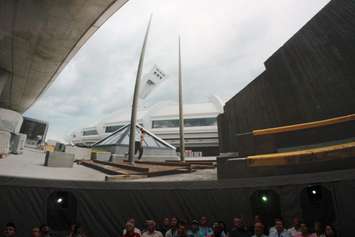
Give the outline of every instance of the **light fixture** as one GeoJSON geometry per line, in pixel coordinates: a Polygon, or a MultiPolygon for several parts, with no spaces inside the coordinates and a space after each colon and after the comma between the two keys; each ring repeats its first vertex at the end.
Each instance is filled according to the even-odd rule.
{"type": "Polygon", "coordinates": [[[262,195],[261,198],[261,199],[264,203],[268,202],[269,199],[268,198],[266,195],[262,195]]]}
{"type": "Polygon", "coordinates": [[[314,185],[310,185],[305,189],[307,189],[308,197],[311,202],[319,202],[322,198],[322,188],[321,186],[317,184],[312,184],[314,185]]]}
{"type": "Polygon", "coordinates": [[[56,202],[58,203],[56,204],[60,204],[63,203],[63,199],[64,198],[60,197],[58,198],[57,198],[56,202]]]}

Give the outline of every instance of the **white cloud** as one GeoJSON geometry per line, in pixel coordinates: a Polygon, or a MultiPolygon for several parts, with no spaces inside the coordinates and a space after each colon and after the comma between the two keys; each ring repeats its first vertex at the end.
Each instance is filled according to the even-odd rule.
{"type": "Polygon", "coordinates": [[[263,62],[295,33],[330,0],[219,0],[131,0],[115,14],[96,32],[71,61],[48,90],[25,115],[49,121],[50,125],[48,138],[63,138],[74,129],[93,124],[113,112],[130,106],[139,54],[149,14],[154,13],[144,68],[148,72],[155,63],[170,75],[168,81],[152,94],[145,103],[151,104],[161,100],[176,100],[177,94],[177,38],[180,33],[182,40],[183,72],[185,101],[189,102],[206,100],[210,94],[216,94],[224,98],[230,98],[263,71],[263,62]]]}

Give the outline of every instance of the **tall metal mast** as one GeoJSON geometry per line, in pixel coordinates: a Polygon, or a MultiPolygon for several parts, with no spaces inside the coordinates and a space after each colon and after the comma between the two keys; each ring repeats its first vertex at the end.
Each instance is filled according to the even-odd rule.
{"type": "Polygon", "coordinates": [[[128,155],[129,162],[133,164],[134,162],[135,137],[136,130],[137,114],[138,100],[139,100],[138,96],[140,87],[140,85],[142,70],[144,59],[147,40],[149,33],[152,17],[152,15],[150,15],[149,21],[147,26],[144,40],[140,56],[137,72],[135,85],[133,98],[131,115],[130,132],[129,148],[128,155]]]}
{"type": "Polygon", "coordinates": [[[180,35],[179,37],[179,68],[178,72],[179,86],[179,113],[180,131],[180,159],[181,161],[185,161],[185,153],[184,134],[184,124],[183,107],[182,88],[182,81],[181,62],[181,50],[180,35]]]}

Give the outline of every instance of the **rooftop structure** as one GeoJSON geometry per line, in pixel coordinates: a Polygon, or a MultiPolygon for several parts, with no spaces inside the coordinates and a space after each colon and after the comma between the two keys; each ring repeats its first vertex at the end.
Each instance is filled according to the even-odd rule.
{"type": "MultiPolygon", "coordinates": [[[[169,144],[152,133],[144,129],[144,141],[142,145],[144,149],[142,160],[149,160],[162,161],[170,159],[176,159],[177,161],[176,148],[169,144]]],[[[128,152],[128,149],[130,133],[129,125],[125,125],[110,135],[101,140],[93,145],[94,149],[102,150],[110,152],[114,154],[114,158],[117,158],[123,160],[128,152]]],[[[136,138],[140,138],[141,131],[142,127],[136,124],[136,138]]]]}
{"type": "MultiPolygon", "coordinates": [[[[205,156],[218,154],[218,141],[217,122],[216,117],[222,112],[223,104],[222,100],[215,96],[209,98],[209,102],[190,104],[184,104],[185,139],[186,149],[205,156]]],[[[179,115],[178,104],[173,102],[165,101],[143,109],[139,110],[137,122],[142,126],[177,148],[179,148],[179,115]]],[[[93,126],[77,130],[71,134],[71,142],[74,144],[91,145],[109,135],[113,132],[130,123],[129,111],[118,111],[105,120],[100,122],[93,126]]]]}

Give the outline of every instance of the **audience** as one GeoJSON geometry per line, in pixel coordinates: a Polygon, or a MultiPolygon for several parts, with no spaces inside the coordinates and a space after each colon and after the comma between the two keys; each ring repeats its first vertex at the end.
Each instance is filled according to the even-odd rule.
{"type": "Polygon", "coordinates": [[[213,236],[213,232],[212,228],[208,226],[208,220],[206,216],[202,216],[200,219],[199,226],[199,237],[209,237],[213,236]]]}
{"type": "Polygon", "coordinates": [[[172,217],[170,220],[170,229],[166,232],[165,237],[177,237],[178,220],[176,217],[172,217]]]}
{"type": "Polygon", "coordinates": [[[264,235],[264,228],[265,228],[263,223],[259,222],[256,222],[254,226],[254,235],[251,237],[266,237],[268,236],[264,235]]]}
{"type": "Polygon", "coordinates": [[[294,237],[301,234],[300,229],[300,219],[296,216],[295,216],[292,221],[293,226],[290,228],[288,230],[292,237],[294,237]]]}
{"type": "Polygon", "coordinates": [[[32,228],[31,237],[41,237],[40,228],[38,227],[34,227],[32,228]]]}
{"type": "MultiPolygon", "coordinates": [[[[270,228],[268,234],[269,232],[269,235],[277,232],[276,229],[275,225],[271,227],[270,228]]],[[[275,218],[274,220],[274,224],[281,219],[279,218],[275,218]]]]}
{"type": "MultiPolygon", "coordinates": [[[[285,224],[281,218],[275,218],[274,226],[270,228],[270,233],[266,236],[265,229],[265,225],[260,216],[256,215],[254,219],[255,221],[252,232],[248,232],[241,217],[234,217],[232,221],[232,226],[229,232],[226,229],[226,224],[222,221],[214,222],[211,227],[208,223],[208,220],[206,216],[202,216],[198,222],[195,218],[188,225],[186,222],[179,220],[175,217],[170,218],[164,218],[159,226],[159,231],[157,228],[157,223],[152,219],[144,221],[145,227],[142,232],[135,226],[135,219],[129,218],[125,225],[122,237],[164,237],[164,234],[160,230],[166,231],[165,237],[336,237],[336,232],[333,226],[328,224],[324,226],[318,221],[314,222],[314,233],[311,233],[309,226],[304,222],[300,221],[299,217],[294,217],[292,221],[292,227],[288,229],[285,228],[285,224]]],[[[39,227],[32,227],[31,237],[48,237],[52,236],[49,225],[44,224],[39,227]]],[[[66,237],[86,237],[82,230],[80,225],[76,224],[72,224],[67,233],[66,237]]],[[[4,227],[3,234],[4,237],[16,237],[16,227],[14,223],[9,223],[4,227]]],[[[65,235],[54,235],[60,237],[65,235]]]]}
{"type": "Polygon", "coordinates": [[[156,230],[156,222],[153,220],[149,220],[145,223],[147,223],[147,229],[142,235],[142,237],[163,237],[162,233],[161,232],[156,230]]]}
{"type": "Polygon", "coordinates": [[[310,234],[309,229],[306,223],[300,223],[300,232],[302,232],[298,235],[295,236],[298,237],[315,237],[315,235],[314,234],[310,234]]]}
{"type": "Polygon", "coordinates": [[[68,233],[67,237],[86,237],[86,236],[83,232],[81,226],[78,224],[73,224],[70,226],[69,235],[68,233]]]}
{"type": "Polygon", "coordinates": [[[179,224],[178,222],[177,229],[177,237],[187,237],[187,229],[185,223],[181,222],[179,224]]]}
{"type": "Polygon", "coordinates": [[[325,237],[336,237],[336,233],[334,228],[332,228],[334,227],[330,225],[326,225],[325,228],[325,237]]]}
{"type": "Polygon", "coordinates": [[[242,218],[240,217],[234,217],[233,220],[233,224],[232,228],[229,233],[229,237],[248,237],[249,235],[248,231],[246,229],[243,225],[242,218]]]}
{"type": "MultiPolygon", "coordinates": [[[[138,234],[140,235],[138,236],[141,236],[141,232],[140,229],[138,229],[135,225],[135,219],[133,218],[129,218],[126,224],[126,226],[129,221],[134,227],[134,232],[138,234]]],[[[126,229],[125,227],[123,230],[123,236],[125,235],[127,230],[126,229]]]]}
{"type": "Polygon", "coordinates": [[[3,232],[3,236],[6,237],[16,237],[16,227],[14,223],[10,223],[6,224],[6,225],[3,232]]]}
{"type": "Polygon", "coordinates": [[[187,232],[187,236],[190,237],[199,237],[199,222],[197,220],[193,220],[191,223],[190,228],[187,232]]]}
{"type": "Polygon", "coordinates": [[[315,231],[314,235],[317,237],[325,237],[322,224],[318,221],[317,220],[314,224],[314,231],[315,231]]]}
{"type": "Polygon", "coordinates": [[[216,222],[214,223],[213,223],[212,227],[213,231],[213,235],[211,236],[216,237],[226,237],[226,235],[221,224],[220,226],[220,223],[216,222]]]}
{"type": "Polygon", "coordinates": [[[170,219],[167,217],[165,217],[162,222],[160,226],[159,224],[159,229],[158,227],[159,231],[163,234],[164,237],[166,233],[170,228],[170,219]]]}
{"type": "Polygon", "coordinates": [[[51,236],[50,231],[50,227],[46,224],[42,224],[40,227],[40,229],[41,237],[49,237],[51,236]]]}
{"type": "Polygon", "coordinates": [[[125,229],[123,237],[140,237],[141,235],[135,231],[135,224],[133,222],[129,221],[128,221],[125,226],[125,229]]]}
{"type": "Polygon", "coordinates": [[[226,223],[225,225],[224,221],[218,221],[219,226],[221,230],[221,232],[223,232],[225,236],[226,236],[228,232],[226,227],[226,223]]]}
{"type": "Polygon", "coordinates": [[[276,219],[275,222],[275,231],[271,232],[269,235],[269,237],[291,237],[290,233],[284,228],[284,225],[282,220],[280,219],[276,219]]]}

